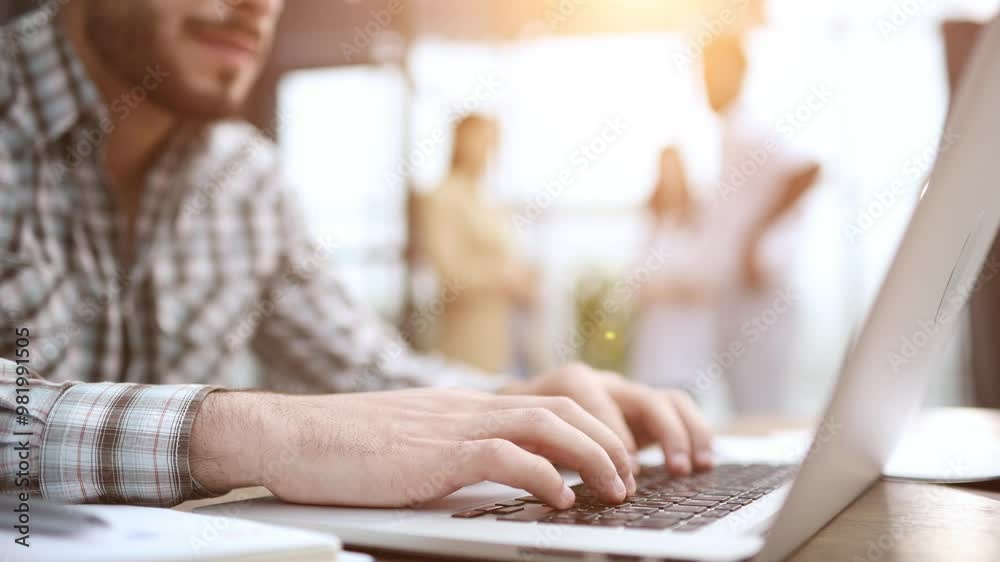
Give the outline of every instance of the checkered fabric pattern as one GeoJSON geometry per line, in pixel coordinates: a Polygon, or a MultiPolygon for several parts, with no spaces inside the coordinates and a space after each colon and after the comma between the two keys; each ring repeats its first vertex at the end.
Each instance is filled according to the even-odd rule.
{"type": "MultiPolygon", "coordinates": [[[[0,157],[0,492],[14,491],[16,430],[26,427],[16,423],[16,330],[27,327],[31,382],[28,426],[33,430],[30,490],[60,501],[169,505],[200,495],[189,471],[188,442],[193,421],[205,395],[224,383],[219,374],[228,360],[249,350],[263,361],[265,387],[286,392],[343,392],[436,385],[494,389],[502,380],[436,358],[414,355],[400,338],[347,292],[333,269],[333,247],[308,239],[300,210],[284,185],[273,146],[247,124],[180,125],[149,175],[136,221],[132,248],[123,244],[125,230],[99,165],[103,138],[130,114],[114,104],[104,105],[69,42],[54,23],[39,26],[37,16],[28,15],[0,31],[0,157]]],[[[148,69],[158,79],[171,79],[156,67],[148,69]]]]}

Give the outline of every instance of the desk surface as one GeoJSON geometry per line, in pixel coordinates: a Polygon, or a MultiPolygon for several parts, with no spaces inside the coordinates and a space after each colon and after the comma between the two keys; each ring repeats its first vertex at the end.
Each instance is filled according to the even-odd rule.
{"type": "MultiPolygon", "coordinates": [[[[960,560],[968,562],[995,562],[1000,560],[1000,483],[978,486],[951,486],[884,481],[879,481],[822,529],[791,557],[791,562],[814,562],[834,560],[861,560],[875,562],[937,562],[943,560],[960,560]]],[[[756,418],[738,421],[728,433],[752,434],[776,429],[802,427],[803,423],[756,418]]],[[[182,504],[178,509],[189,510],[193,507],[266,494],[266,489],[240,490],[229,496],[182,504]]],[[[380,562],[420,562],[431,559],[391,553],[374,553],[380,562]]],[[[1000,414],[983,412],[983,420],[1000,428],[1000,414]]]]}

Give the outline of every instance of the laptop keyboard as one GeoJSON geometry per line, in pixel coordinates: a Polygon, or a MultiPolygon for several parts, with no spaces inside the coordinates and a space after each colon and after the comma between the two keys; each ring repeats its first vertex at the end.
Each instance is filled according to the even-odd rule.
{"type": "Polygon", "coordinates": [[[602,503],[583,483],[572,487],[578,499],[570,509],[556,510],[532,495],[512,500],[499,502],[455,513],[451,517],[467,519],[482,517],[494,517],[501,521],[570,525],[582,525],[657,530],[694,531],[739,510],[778,488],[793,475],[798,466],[790,465],[747,464],[724,464],[706,472],[683,477],[669,476],[664,466],[644,467],[637,479],[637,492],[622,504],[614,505],[602,503]]]}

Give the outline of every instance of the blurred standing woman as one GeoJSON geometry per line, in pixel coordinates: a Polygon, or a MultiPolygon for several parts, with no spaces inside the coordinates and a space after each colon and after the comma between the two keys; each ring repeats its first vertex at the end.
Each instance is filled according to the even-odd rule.
{"type": "Polygon", "coordinates": [[[816,182],[820,169],[815,159],[796,152],[789,147],[775,126],[752,115],[742,94],[748,64],[740,36],[723,36],[714,40],[704,51],[703,69],[706,93],[710,107],[719,116],[721,127],[721,155],[719,183],[712,212],[706,222],[712,241],[711,258],[718,264],[721,294],[719,353],[730,352],[735,347],[741,351],[726,371],[732,403],[737,413],[785,411],[789,406],[787,392],[792,382],[788,362],[800,338],[796,304],[790,297],[803,235],[804,213],[799,201],[816,182]]]}
{"type": "Polygon", "coordinates": [[[681,156],[675,146],[663,149],[660,158],[660,177],[649,200],[648,242],[637,262],[641,267],[650,255],[663,256],[660,266],[640,288],[636,330],[631,349],[631,373],[636,380],[655,386],[690,386],[700,370],[704,370],[710,361],[715,343],[715,313],[713,281],[709,264],[704,255],[704,240],[700,211],[689,190],[681,156]]]}
{"type": "Polygon", "coordinates": [[[454,288],[442,296],[442,312],[438,320],[436,349],[449,357],[491,372],[509,370],[513,355],[512,321],[515,307],[532,307],[536,300],[538,276],[535,270],[517,256],[503,213],[483,200],[481,185],[484,172],[497,144],[497,128],[493,121],[477,114],[462,119],[455,128],[453,154],[450,173],[443,183],[427,196],[422,217],[425,250],[442,284],[454,288]]]}

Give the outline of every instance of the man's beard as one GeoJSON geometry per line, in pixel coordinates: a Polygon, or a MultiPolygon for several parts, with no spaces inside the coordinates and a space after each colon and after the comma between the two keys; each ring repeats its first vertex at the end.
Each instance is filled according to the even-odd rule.
{"type": "Polygon", "coordinates": [[[239,114],[242,104],[232,93],[232,83],[239,78],[236,70],[227,70],[217,78],[219,86],[216,92],[206,92],[184,82],[184,75],[175,61],[159,52],[156,40],[156,23],[158,16],[145,3],[119,0],[90,0],[94,4],[87,14],[85,25],[86,39],[107,71],[128,91],[139,86],[145,90],[145,103],[153,103],[171,113],[184,118],[202,120],[216,120],[239,114]],[[147,88],[142,85],[152,69],[162,69],[168,77],[154,88],[147,88]]]}

